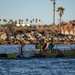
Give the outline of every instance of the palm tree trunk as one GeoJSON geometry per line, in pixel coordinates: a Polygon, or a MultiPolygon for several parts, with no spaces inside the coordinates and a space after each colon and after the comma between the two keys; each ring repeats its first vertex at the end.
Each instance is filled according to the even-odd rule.
{"type": "Polygon", "coordinates": [[[54,0],[50,0],[53,1],[53,28],[55,25],[55,7],[56,1],[54,0]]]}
{"type": "Polygon", "coordinates": [[[0,20],[0,26],[1,24],[1,18],[0,20]]]}
{"type": "Polygon", "coordinates": [[[61,20],[61,15],[60,17],[60,21],[59,28],[59,32],[60,32],[61,20]]]}

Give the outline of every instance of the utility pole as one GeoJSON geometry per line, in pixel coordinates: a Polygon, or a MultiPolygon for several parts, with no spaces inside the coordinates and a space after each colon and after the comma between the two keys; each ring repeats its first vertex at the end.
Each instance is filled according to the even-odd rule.
{"type": "Polygon", "coordinates": [[[56,0],[49,0],[53,2],[53,26],[55,26],[55,8],[56,0]]]}

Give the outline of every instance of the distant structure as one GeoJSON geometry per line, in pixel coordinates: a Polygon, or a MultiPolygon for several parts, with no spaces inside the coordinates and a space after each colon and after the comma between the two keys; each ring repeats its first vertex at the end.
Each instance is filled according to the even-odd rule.
{"type": "Polygon", "coordinates": [[[20,26],[20,24],[16,24],[16,26],[20,26]]]}
{"type": "Polygon", "coordinates": [[[61,33],[63,34],[74,35],[75,37],[75,20],[70,20],[72,21],[68,21],[70,22],[68,23],[64,26],[61,27],[61,33]]]}
{"type": "Polygon", "coordinates": [[[70,23],[71,24],[74,26],[75,26],[75,20],[71,20],[70,23]]]}
{"type": "Polygon", "coordinates": [[[30,26],[30,24],[16,24],[16,26],[19,26],[17,27],[22,26],[30,26]]]}

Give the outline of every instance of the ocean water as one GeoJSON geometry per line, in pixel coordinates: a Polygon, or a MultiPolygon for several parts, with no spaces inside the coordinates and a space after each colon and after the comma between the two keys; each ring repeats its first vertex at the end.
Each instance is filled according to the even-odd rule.
{"type": "MultiPolygon", "coordinates": [[[[0,59],[0,75],[75,75],[75,58],[33,58],[31,59],[0,59]]],[[[10,53],[19,52],[19,50],[18,45],[0,45],[0,53],[10,53]]],[[[30,50],[28,49],[32,50],[36,50],[34,45],[26,45],[23,50],[30,50]]],[[[75,46],[73,45],[72,45],[73,47],[75,46]]],[[[65,45],[64,49],[66,47],[65,45]]]]}
{"type": "Polygon", "coordinates": [[[75,44],[58,44],[54,46],[54,49],[64,50],[75,49],[75,44]]]}
{"type": "MultiPolygon", "coordinates": [[[[12,53],[19,52],[19,46],[17,45],[0,45],[0,53],[12,53]]],[[[69,50],[71,48],[75,49],[75,44],[67,45],[69,44],[63,45],[65,44],[60,45],[62,44],[59,44],[55,45],[53,49],[65,50],[69,50]]],[[[36,49],[34,44],[30,44],[32,45],[26,45],[23,47],[23,51],[28,50],[36,50],[36,49]]]]}
{"type": "Polygon", "coordinates": [[[75,58],[40,58],[36,59],[37,58],[33,59],[16,59],[18,60],[14,59],[13,60],[11,59],[0,59],[0,75],[75,75],[75,58]]]}
{"type": "MultiPolygon", "coordinates": [[[[0,45],[0,53],[15,53],[19,52],[19,45],[0,45]]],[[[36,50],[35,47],[35,45],[31,44],[33,45],[26,45],[23,47],[23,51],[28,50],[36,50]]]]}

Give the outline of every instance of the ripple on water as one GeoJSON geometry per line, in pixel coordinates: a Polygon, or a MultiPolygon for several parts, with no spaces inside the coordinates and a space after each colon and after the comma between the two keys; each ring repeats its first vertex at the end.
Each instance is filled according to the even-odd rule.
{"type": "Polygon", "coordinates": [[[10,60],[6,59],[8,60],[2,59],[0,59],[0,75],[75,75],[75,59],[73,58],[41,58],[37,59],[29,59],[25,60],[27,59],[23,60],[18,59],[20,60],[10,60]]]}

